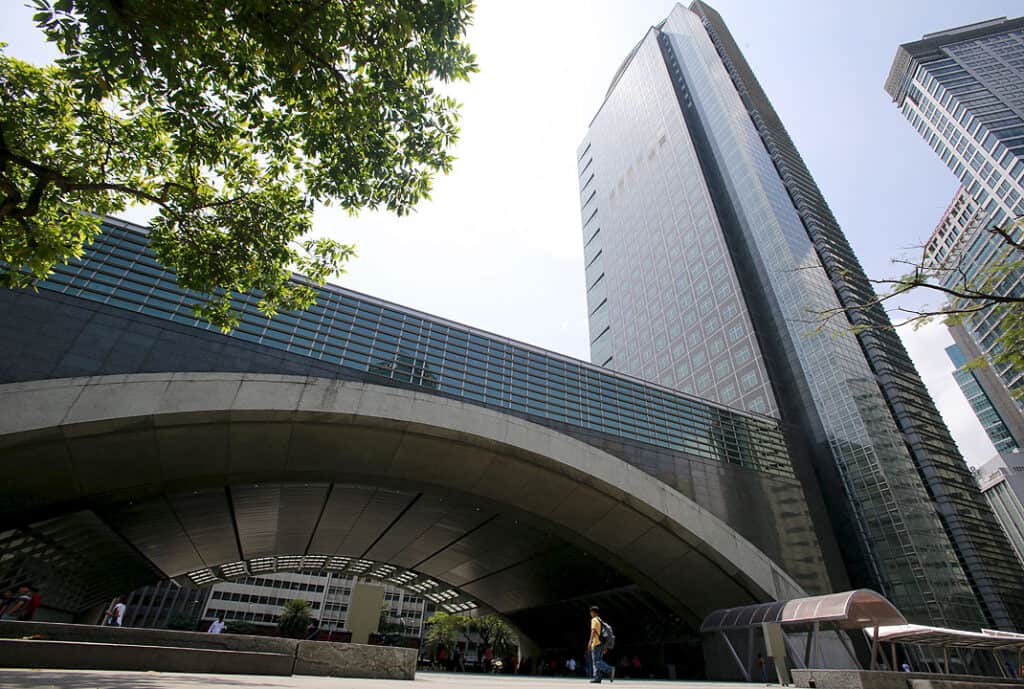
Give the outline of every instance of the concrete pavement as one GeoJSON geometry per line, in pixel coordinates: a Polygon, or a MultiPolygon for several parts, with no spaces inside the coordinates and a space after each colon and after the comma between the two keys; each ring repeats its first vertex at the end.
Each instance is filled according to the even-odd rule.
{"type": "MultiPolygon", "coordinates": [[[[4,689],[399,689],[412,687],[408,681],[355,679],[327,677],[277,677],[242,675],[219,675],[140,672],[4,669],[0,671],[0,686],[4,689]]],[[[426,689],[568,689],[588,685],[586,679],[521,676],[503,676],[468,674],[427,673],[417,673],[415,684],[426,689]]],[[[673,682],[623,679],[609,685],[626,689],[666,689],[670,686],[678,686],[682,689],[748,689],[772,685],[740,683],[692,682],[673,682]]],[[[609,686],[607,679],[602,686],[609,686]]]]}

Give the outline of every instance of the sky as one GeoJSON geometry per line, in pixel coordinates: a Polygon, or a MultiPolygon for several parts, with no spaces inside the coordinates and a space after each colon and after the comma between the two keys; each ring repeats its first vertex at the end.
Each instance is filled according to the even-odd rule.
{"type": "MultiPolygon", "coordinates": [[[[674,3],[659,0],[480,0],[468,38],[478,57],[480,72],[468,83],[445,88],[464,105],[453,173],[436,180],[431,199],[405,219],[371,211],[352,218],[336,208],[317,211],[314,232],[357,244],[358,256],[334,283],[581,359],[589,359],[575,152],[620,62],[645,31],[667,15],[674,3]]],[[[812,172],[870,277],[881,278],[897,275],[890,258],[914,253],[935,227],[957,187],[956,180],[899,113],[882,87],[897,46],[928,33],[995,17],[1024,15],[1022,0],[773,0],[717,0],[711,4],[721,13],[812,172]]],[[[952,342],[941,323],[915,330],[900,328],[900,333],[969,464],[981,464],[995,452],[955,383],[943,348],[952,342]]],[[[38,64],[56,56],[31,25],[31,12],[18,0],[0,0],[0,41],[10,43],[7,53],[38,64]]],[[[145,223],[145,214],[127,213],[127,219],[145,223]]]]}

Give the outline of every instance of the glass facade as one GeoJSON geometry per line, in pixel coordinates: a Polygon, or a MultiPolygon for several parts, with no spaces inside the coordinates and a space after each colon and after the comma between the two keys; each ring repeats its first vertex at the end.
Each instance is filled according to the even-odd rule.
{"type": "MultiPolygon", "coordinates": [[[[824,493],[853,583],[883,590],[911,620],[973,628],[992,621],[1009,626],[1007,610],[984,567],[967,570],[988,555],[975,540],[955,545],[950,535],[972,525],[965,520],[986,507],[938,414],[884,313],[870,312],[864,317],[878,328],[856,336],[842,318],[819,327],[813,313],[866,302],[873,296],[870,285],[785,130],[717,13],[699,1],[687,9],[679,5],[641,41],[621,67],[579,151],[585,244],[600,243],[587,254],[593,362],[646,376],[654,372],[662,382],[725,401],[713,367],[694,381],[660,376],[665,366],[657,362],[659,333],[676,325],[681,332],[679,352],[670,350],[665,362],[701,360],[713,337],[700,318],[685,322],[685,310],[707,293],[706,316],[737,298],[739,331],[719,353],[735,358],[747,346],[761,380],[756,393],[772,397],[767,408],[799,429],[792,443],[811,447],[809,473],[796,466],[808,494],[824,493]],[[701,269],[722,257],[724,266],[710,277],[701,269]],[[947,522],[935,505],[944,500],[954,518],[947,522]],[[979,600],[991,602],[996,614],[986,615],[979,600]],[[687,254],[687,236],[701,241],[687,254]],[[610,306],[607,317],[599,314],[602,302],[610,306]]],[[[729,404],[749,405],[749,401],[732,398],[729,404]]]]}
{"type": "MultiPolygon", "coordinates": [[[[1016,250],[1010,247],[1000,235],[987,231],[991,226],[990,217],[964,187],[960,187],[925,247],[924,265],[931,270],[942,285],[956,291],[967,285],[976,285],[1001,295],[1024,295],[1024,270],[1020,267],[994,274],[987,270],[993,264],[1011,265],[1019,259],[1016,250]]],[[[1002,345],[997,341],[1002,332],[1005,309],[999,306],[990,306],[979,311],[966,314],[958,327],[971,341],[971,358],[987,357],[999,352],[1002,345]]],[[[990,385],[1000,385],[1004,391],[996,393],[1010,401],[1012,391],[1024,390],[1024,371],[1008,363],[997,363],[989,359],[987,365],[999,379],[990,385]]],[[[1019,219],[1002,227],[1018,242],[1024,237],[1024,221],[1019,219]]],[[[1024,425],[1024,397],[1008,403],[1016,407],[1015,413],[1024,425]]],[[[970,308],[973,303],[953,298],[954,305],[970,308]]]]}
{"type": "Polygon", "coordinates": [[[1010,451],[1018,447],[1018,443],[992,403],[973,371],[967,367],[968,361],[958,346],[952,345],[945,350],[950,359],[957,368],[953,375],[996,450],[1001,453],[1010,451]]]}
{"type": "MultiPolygon", "coordinates": [[[[779,421],[770,418],[743,413],[530,346],[421,313],[334,286],[318,288],[317,304],[304,312],[286,312],[267,320],[258,310],[259,295],[243,295],[238,299],[243,313],[241,325],[227,336],[323,361],[472,402],[687,453],[694,457],[750,469],[773,476],[792,477],[792,470],[779,421]]],[[[57,268],[40,288],[207,330],[215,328],[193,316],[192,306],[202,298],[177,287],[174,274],[159,265],[143,231],[127,224],[107,219],[103,232],[82,258],[57,268]]]]}
{"type": "MultiPolygon", "coordinates": [[[[770,156],[840,302],[847,309],[851,323],[863,327],[856,337],[874,377],[874,385],[868,384],[865,391],[877,385],[885,406],[864,405],[864,418],[871,419],[873,414],[896,422],[903,443],[923,483],[988,625],[1009,629],[1024,627],[1024,589],[1019,565],[1005,557],[1007,544],[989,508],[977,491],[969,470],[883,308],[874,304],[874,290],[781,121],[718,13],[700,0],[695,0],[692,9],[699,15],[770,156]]],[[[958,611],[943,610],[946,617],[968,612],[965,605],[958,611]]],[[[845,551],[850,540],[843,536],[845,551]]],[[[867,400],[860,392],[854,397],[867,400]]]]}
{"type": "Polygon", "coordinates": [[[639,44],[609,94],[580,149],[579,163],[592,362],[734,407],[777,416],[779,412],[750,317],[746,311],[738,278],[709,192],[701,176],[696,154],[653,34],[639,44]]]}

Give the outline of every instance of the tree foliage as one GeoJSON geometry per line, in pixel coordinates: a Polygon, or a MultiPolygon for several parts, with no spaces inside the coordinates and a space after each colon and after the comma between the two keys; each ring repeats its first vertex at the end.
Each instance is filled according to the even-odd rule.
{"type": "MultiPolygon", "coordinates": [[[[1003,227],[969,230],[956,246],[940,260],[934,256],[911,260],[894,259],[894,263],[906,266],[908,272],[896,278],[872,280],[881,290],[876,298],[863,304],[838,308],[818,315],[827,319],[842,314],[850,317],[859,312],[883,307],[899,322],[918,327],[938,318],[950,325],[983,319],[995,325],[995,342],[991,352],[974,366],[988,363],[998,368],[1007,366],[1024,371],[1024,217],[1003,227]],[[913,291],[935,294],[941,301],[934,306],[910,307],[899,299],[913,291]],[[983,263],[971,251],[972,246],[982,246],[983,263]]],[[[1024,396],[1024,389],[1010,391],[1017,397],[1024,396]]],[[[871,325],[857,325],[854,330],[870,329],[871,325]]]]}
{"type": "Polygon", "coordinates": [[[383,208],[402,215],[429,194],[433,175],[448,172],[453,160],[449,151],[457,136],[458,104],[437,90],[438,83],[464,79],[477,68],[463,37],[474,7],[469,0],[176,0],[170,3],[147,0],[35,0],[37,24],[64,56],[53,66],[37,67],[0,53],[0,263],[0,282],[23,287],[47,276],[55,264],[76,257],[101,230],[100,218],[139,203],[155,208],[150,241],[161,262],[176,271],[179,285],[209,295],[196,311],[225,329],[238,323],[231,299],[239,293],[255,291],[266,314],[311,305],[313,289],[289,280],[292,268],[318,285],[341,270],[354,248],[330,239],[307,239],[315,203],[336,204],[349,211],[383,208]]]}
{"type": "Polygon", "coordinates": [[[459,640],[469,641],[470,634],[475,633],[480,637],[481,647],[491,646],[498,655],[503,655],[514,651],[519,644],[513,629],[503,617],[493,614],[475,617],[438,611],[427,619],[426,642],[433,647],[442,646],[453,648],[459,640]]]}
{"type": "Polygon", "coordinates": [[[514,651],[518,644],[518,640],[514,631],[505,619],[498,615],[491,614],[474,619],[472,623],[472,628],[480,637],[482,647],[491,646],[497,655],[502,656],[514,651]]]}
{"type": "Polygon", "coordinates": [[[250,622],[232,620],[227,622],[227,626],[224,631],[227,633],[238,635],[259,635],[261,632],[261,626],[250,622]]]}
{"type": "Polygon", "coordinates": [[[418,644],[418,636],[408,634],[406,624],[402,622],[397,622],[391,621],[389,604],[385,602],[382,606],[379,618],[377,634],[382,645],[405,647],[416,647],[418,644]]]}
{"type": "Polygon", "coordinates": [[[452,649],[459,640],[468,640],[468,634],[472,621],[469,616],[457,614],[451,614],[444,611],[437,611],[426,620],[426,631],[425,638],[428,645],[434,648],[441,646],[452,649]]]}
{"type": "Polygon", "coordinates": [[[279,616],[277,625],[280,635],[291,638],[304,638],[312,618],[312,608],[309,602],[299,599],[294,599],[285,603],[279,616]]]}

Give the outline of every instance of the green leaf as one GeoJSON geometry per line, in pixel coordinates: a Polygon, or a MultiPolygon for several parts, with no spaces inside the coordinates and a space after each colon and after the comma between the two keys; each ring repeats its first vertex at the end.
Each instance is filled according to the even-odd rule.
{"type": "Polygon", "coordinates": [[[0,282],[15,287],[46,277],[56,264],[76,258],[101,229],[98,218],[143,202],[158,208],[150,239],[160,261],[177,274],[179,285],[209,296],[195,307],[196,314],[227,330],[237,325],[236,295],[258,292],[265,314],[309,307],[314,292],[289,281],[294,269],[316,285],[341,274],[355,249],[333,240],[306,241],[316,203],[348,211],[385,208],[403,216],[430,193],[432,176],[451,170],[450,148],[458,141],[458,105],[432,86],[476,71],[475,59],[462,40],[474,7],[464,0],[425,3],[418,0],[325,0],[314,5],[246,0],[178,0],[172,3],[125,0],[114,5],[86,0],[34,0],[36,25],[64,54],[54,67],[39,68],[0,54],[0,128],[5,146],[17,156],[0,173],[6,198],[0,217],[0,282]]]}

